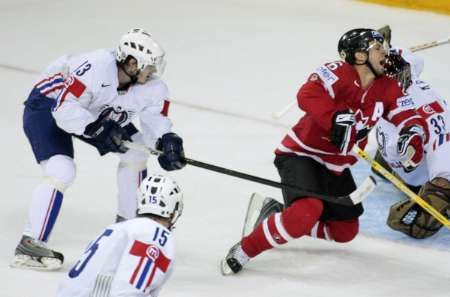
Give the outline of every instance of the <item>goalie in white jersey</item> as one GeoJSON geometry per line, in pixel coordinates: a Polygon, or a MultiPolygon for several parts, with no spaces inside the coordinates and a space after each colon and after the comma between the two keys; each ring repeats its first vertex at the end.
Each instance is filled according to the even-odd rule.
{"type": "MultiPolygon", "coordinates": [[[[450,111],[446,101],[433,90],[430,85],[419,78],[423,68],[423,60],[408,50],[402,49],[392,49],[386,67],[391,74],[395,76],[409,95],[406,100],[397,103],[402,106],[414,107],[419,115],[427,121],[430,138],[425,147],[425,160],[419,165],[405,166],[399,152],[406,148],[397,146],[399,135],[398,129],[384,120],[380,120],[377,125],[378,160],[386,164],[412,189],[418,191],[420,196],[446,217],[450,208],[450,171],[449,167],[450,159],[450,111]]],[[[426,238],[434,234],[442,227],[440,223],[413,201],[406,199],[395,204],[391,207],[387,223],[393,229],[404,233],[415,238],[426,238]]]]}
{"type": "Polygon", "coordinates": [[[174,242],[171,230],[181,213],[183,208],[182,193],[176,182],[169,178],[161,175],[154,175],[143,180],[139,191],[138,198],[137,218],[132,219],[109,226],[95,239],[88,246],[84,254],[69,272],[59,287],[57,297],[103,297],[126,296],[130,297],[157,296],[161,288],[172,272],[174,263],[174,242]]]}
{"type": "Polygon", "coordinates": [[[171,132],[171,122],[167,116],[169,105],[167,85],[160,79],[165,67],[164,51],[149,33],[141,29],[132,29],[122,37],[117,50],[103,49],[79,55],[66,55],[53,62],[35,85],[25,103],[23,123],[25,133],[30,143],[37,162],[42,166],[44,177],[33,193],[28,219],[22,238],[16,249],[12,266],[43,269],[58,269],[63,261],[63,255],[46,247],[47,242],[56,221],[63,199],[63,193],[73,182],[76,172],[74,160],[73,137],[95,146],[101,155],[111,152],[117,154],[120,160],[118,168],[118,220],[133,218],[136,212],[136,190],[140,182],[146,175],[147,154],[128,149],[122,144],[125,140],[138,142],[152,148],[156,148],[164,152],[158,159],[161,167],[167,170],[181,169],[185,165],[182,139],[176,134],[171,132]],[[141,132],[131,122],[138,115],[140,122],[141,132]]]}

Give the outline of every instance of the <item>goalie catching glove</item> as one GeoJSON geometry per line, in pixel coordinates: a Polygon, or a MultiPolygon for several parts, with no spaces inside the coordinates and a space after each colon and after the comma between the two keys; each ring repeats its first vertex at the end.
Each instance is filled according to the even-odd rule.
{"type": "MultiPolygon", "coordinates": [[[[414,238],[421,239],[427,238],[439,231],[442,226],[442,224],[426,211],[413,201],[406,199],[391,206],[387,221],[387,225],[392,229],[403,233],[414,238]]],[[[449,183],[445,188],[436,185],[428,181],[421,189],[418,195],[444,216],[448,217],[450,209],[450,187],[449,183]]]]}

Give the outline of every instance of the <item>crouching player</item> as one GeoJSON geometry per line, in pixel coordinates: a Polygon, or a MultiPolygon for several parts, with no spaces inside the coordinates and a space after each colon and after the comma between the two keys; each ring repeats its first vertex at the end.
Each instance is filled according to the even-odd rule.
{"type": "Polygon", "coordinates": [[[162,286],[170,275],[173,268],[174,256],[174,239],[171,231],[183,208],[182,193],[176,182],[169,178],[161,175],[153,175],[143,180],[138,193],[138,200],[137,217],[132,219],[111,225],[102,231],[99,236],[90,243],[78,262],[71,268],[58,290],[57,297],[124,296],[134,297],[149,296],[156,297],[162,286]]]}

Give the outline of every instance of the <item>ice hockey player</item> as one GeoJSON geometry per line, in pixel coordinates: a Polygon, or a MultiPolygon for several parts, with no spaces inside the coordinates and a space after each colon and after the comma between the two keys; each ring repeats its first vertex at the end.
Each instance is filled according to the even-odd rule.
{"type": "Polygon", "coordinates": [[[138,191],[137,217],[108,226],[90,243],[78,262],[72,267],[60,285],[58,290],[57,297],[121,296],[137,297],[149,296],[156,297],[173,270],[174,256],[174,242],[172,230],[183,209],[183,195],[177,183],[170,178],[162,175],[154,175],[144,179],[138,191]]]}
{"type": "MultiPolygon", "coordinates": [[[[417,194],[443,215],[448,217],[450,208],[450,170],[448,165],[450,161],[450,112],[445,100],[433,90],[429,84],[419,78],[423,68],[423,59],[406,49],[392,48],[386,63],[386,72],[397,79],[409,95],[408,100],[403,101],[399,104],[415,108],[417,112],[428,124],[430,139],[425,148],[425,160],[418,166],[403,166],[403,159],[398,151],[397,144],[400,137],[398,128],[383,120],[379,121],[376,127],[378,147],[377,161],[384,163],[413,190],[421,188],[417,194]]],[[[421,239],[426,238],[436,233],[443,225],[417,204],[408,198],[392,205],[387,221],[388,226],[395,230],[402,232],[412,237],[421,239]]]]}
{"type": "Polygon", "coordinates": [[[80,55],[66,55],[53,62],[34,86],[25,104],[23,119],[23,127],[36,159],[43,171],[43,179],[33,192],[28,219],[11,265],[17,267],[44,269],[58,269],[63,261],[63,255],[48,248],[46,244],[57,219],[63,200],[64,191],[74,182],[76,171],[74,160],[73,136],[97,148],[99,154],[116,153],[120,160],[117,173],[118,193],[118,220],[135,217],[136,205],[136,190],[141,180],[145,177],[147,157],[144,153],[128,149],[122,144],[125,140],[137,142],[164,151],[158,160],[162,168],[166,170],[180,169],[185,165],[182,139],[171,131],[171,120],[167,117],[169,105],[167,85],[160,79],[165,67],[164,51],[148,32],[141,29],[132,29],[122,37],[117,49],[101,49],[80,55]],[[140,120],[141,132],[131,122],[137,115],[140,120]]]}
{"type": "MultiPolygon", "coordinates": [[[[348,194],[357,189],[349,168],[357,161],[357,154],[352,152],[353,145],[365,148],[368,133],[380,118],[384,118],[398,127],[401,131],[400,146],[414,153],[405,156],[405,162],[412,165],[418,165],[423,157],[423,144],[427,139],[425,122],[416,114],[415,110],[399,105],[402,100],[406,100],[405,95],[395,80],[384,75],[384,62],[387,53],[382,35],[372,29],[354,29],[345,33],[338,42],[338,52],[343,61],[337,61],[323,65],[310,75],[307,81],[300,89],[297,96],[299,107],[306,113],[287,134],[276,151],[275,165],[280,175],[282,182],[319,193],[339,196],[348,194]]],[[[359,224],[358,218],[363,212],[363,205],[346,206],[327,202],[313,196],[307,198],[298,192],[283,188],[284,203],[282,212],[273,213],[262,221],[254,230],[231,248],[221,263],[221,272],[225,275],[239,272],[248,261],[264,251],[305,235],[338,242],[349,242],[358,234],[359,224]]]]}

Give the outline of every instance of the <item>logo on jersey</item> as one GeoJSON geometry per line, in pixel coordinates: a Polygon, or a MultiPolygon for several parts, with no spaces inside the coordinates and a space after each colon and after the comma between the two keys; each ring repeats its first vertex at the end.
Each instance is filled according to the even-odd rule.
{"type": "Polygon", "coordinates": [[[146,254],[148,258],[154,261],[159,257],[160,253],[159,248],[156,247],[152,245],[148,247],[146,251],[146,254]]]}
{"type": "Polygon", "coordinates": [[[129,118],[129,113],[125,110],[123,110],[121,106],[117,106],[115,107],[106,105],[101,108],[104,108],[101,112],[98,118],[101,119],[107,119],[112,120],[118,123],[118,124],[122,124],[126,122],[129,118]]]}
{"type": "Polygon", "coordinates": [[[147,288],[149,288],[154,278],[157,271],[162,271],[160,272],[165,273],[170,265],[171,259],[167,258],[157,245],[148,244],[135,240],[129,252],[130,254],[139,258],[139,260],[133,273],[129,281],[129,283],[135,287],[140,291],[145,292],[147,288]]]}
{"type": "Polygon", "coordinates": [[[321,66],[321,67],[317,69],[317,73],[322,80],[323,81],[330,85],[332,85],[337,82],[339,78],[334,74],[331,70],[324,66],[321,66]]]}
{"type": "Polygon", "coordinates": [[[431,114],[435,113],[435,111],[431,106],[427,104],[427,105],[422,106],[422,108],[423,112],[427,114],[431,114]]]}
{"type": "Polygon", "coordinates": [[[414,102],[412,98],[413,97],[406,96],[404,97],[400,97],[402,98],[397,99],[397,106],[399,106],[401,108],[410,108],[414,106],[414,102]]]}

